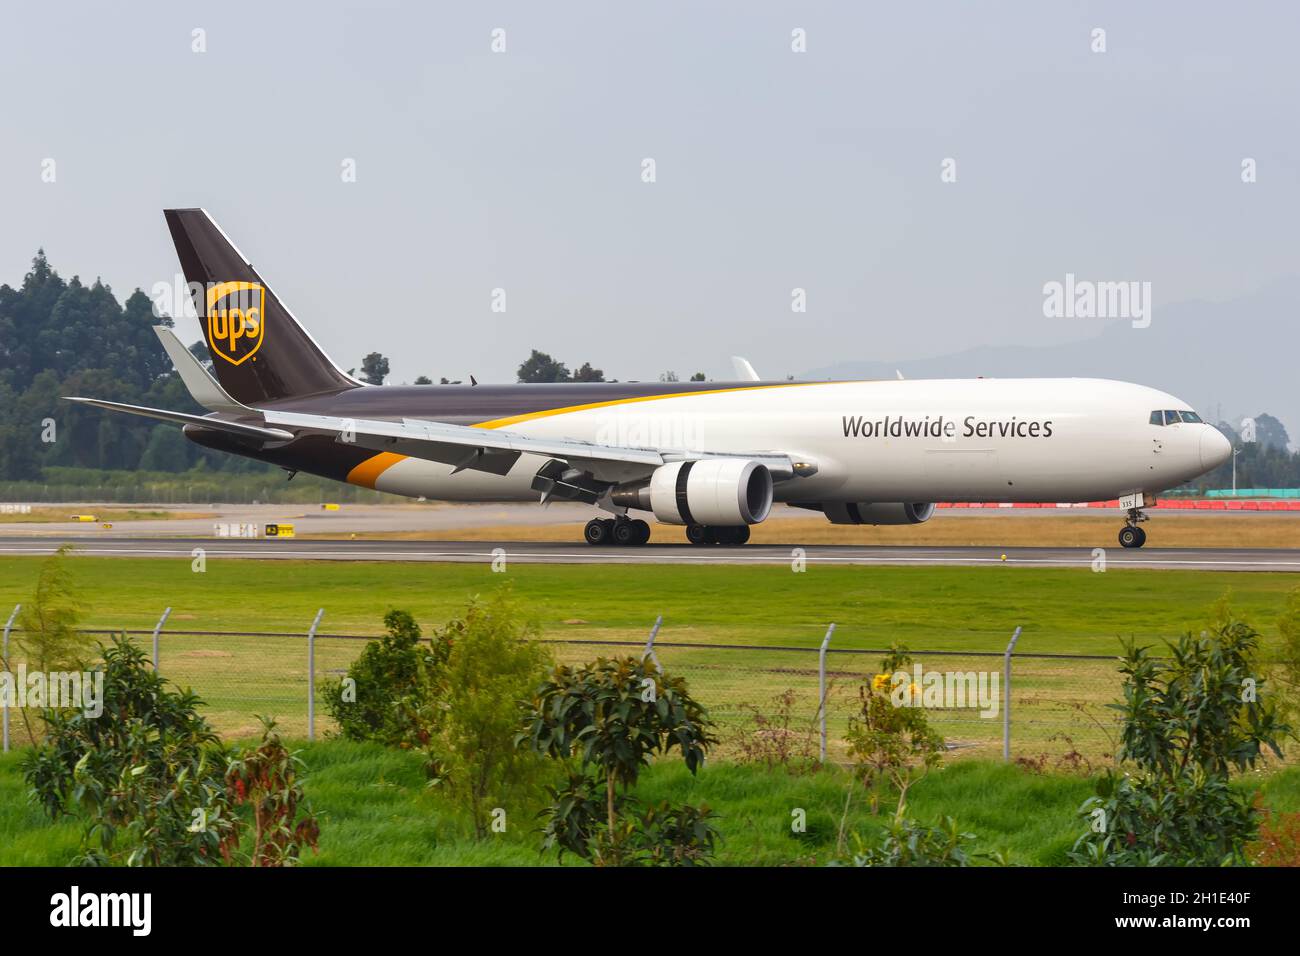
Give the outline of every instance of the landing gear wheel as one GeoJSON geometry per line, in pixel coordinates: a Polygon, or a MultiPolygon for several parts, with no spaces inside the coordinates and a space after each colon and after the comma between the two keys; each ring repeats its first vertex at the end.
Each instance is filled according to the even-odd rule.
{"type": "Polygon", "coordinates": [[[584,539],[589,545],[598,546],[610,543],[614,529],[614,522],[609,519],[591,519],[584,528],[584,539]]]}
{"type": "Polygon", "coordinates": [[[645,521],[641,519],[635,519],[629,522],[635,533],[633,544],[638,545],[645,545],[649,540],[651,536],[651,529],[649,524],[645,521]]]}
{"type": "Polygon", "coordinates": [[[719,544],[731,546],[739,546],[745,544],[750,538],[750,528],[746,525],[736,526],[719,527],[712,529],[719,544]]]}
{"type": "Polygon", "coordinates": [[[701,525],[695,524],[687,525],[686,532],[687,541],[694,545],[702,545],[708,543],[712,543],[707,539],[710,537],[708,529],[701,525]]]}
{"type": "Polygon", "coordinates": [[[1122,547],[1129,549],[1141,548],[1146,542],[1146,533],[1140,526],[1140,522],[1148,521],[1148,517],[1141,508],[1131,508],[1127,510],[1126,526],[1119,532],[1119,541],[1122,547]]]}
{"type": "Polygon", "coordinates": [[[1119,533],[1118,538],[1120,545],[1127,549],[1133,549],[1140,548],[1145,541],[1145,534],[1139,527],[1126,525],[1119,533]]]}
{"type": "Polygon", "coordinates": [[[631,521],[625,520],[620,520],[615,523],[612,535],[613,543],[622,546],[633,545],[639,543],[639,535],[637,530],[631,521]]]}

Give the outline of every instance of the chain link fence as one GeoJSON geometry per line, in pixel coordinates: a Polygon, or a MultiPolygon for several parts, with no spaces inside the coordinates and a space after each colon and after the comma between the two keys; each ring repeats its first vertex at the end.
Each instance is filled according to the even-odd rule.
{"type": "MultiPolygon", "coordinates": [[[[951,755],[1028,760],[1043,766],[1091,767],[1109,761],[1116,750],[1117,712],[1107,706],[1122,697],[1116,658],[1105,656],[1021,653],[1009,647],[984,651],[914,650],[905,685],[946,741],[951,755]]],[[[860,706],[860,689],[876,677],[885,648],[837,647],[830,628],[821,647],[658,640],[658,621],[647,639],[545,639],[557,662],[575,664],[602,657],[652,654],[663,670],[683,677],[717,724],[720,758],[737,757],[764,745],[798,756],[844,760],[849,722],[860,706]]],[[[169,629],[166,612],[152,630],[87,630],[104,641],[115,632],[141,644],[166,679],[201,696],[208,721],[221,735],[234,740],[258,733],[258,715],[273,716],[288,735],[311,738],[333,731],[323,689],[344,674],[373,635],[322,632],[318,621],[301,633],[169,629]]],[[[31,716],[5,708],[8,746],[29,744],[31,716]]],[[[11,627],[6,630],[3,655],[14,678],[25,665],[11,646],[11,627]]],[[[706,634],[707,627],[690,628],[691,634],[706,634]]]]}

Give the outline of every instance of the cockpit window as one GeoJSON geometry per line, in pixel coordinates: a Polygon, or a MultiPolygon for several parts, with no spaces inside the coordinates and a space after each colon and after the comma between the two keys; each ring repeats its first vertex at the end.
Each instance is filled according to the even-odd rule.
{"type": "Polygon", "coordinates": [[[1177,424],[1181,422],[1194,424],[1202,423],[1202,419],[1194,412],[1189,410],[1157,410],[1151,412],[1149,420],[1150,424],[1159,426],[1177,424]]]}

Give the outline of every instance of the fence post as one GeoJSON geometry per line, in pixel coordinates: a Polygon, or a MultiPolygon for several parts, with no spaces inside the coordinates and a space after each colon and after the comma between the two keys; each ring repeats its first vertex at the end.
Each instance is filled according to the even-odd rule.
{"type": "Polygon", "coordinates": [[[643,661],[648,657],[654,662],[657,672],[662,674],[663,669],[655,652],[654,647],[654,643],[662,623],[663,616],[660,614],[656,618],[648,637],[642,656],[643,661]]]}
{"type": "MultiPolygon", "coordinates": [[[[21,604],[17,604],[5,625],[3,633],[3,643],[0,649],[3,659],[3,667],[4,671],[9,671],[9,639],[13,624],[21,609],[21,604]]],[[[0,710],[3,714],[2,718],[3,724],[3,752],[7,753],[10,749],[10,707],[6,704],[0,710]]]]}
{"type": "Polygon", "coordinates": [[[825,764],[827,753],[827,731],[826,708],[827,693],[826,670],[826,658],[827,650],[836,626],[835,623],[830,623],[819,650],[819,699],[818,720],[820,731],[819,762],[825,764]]]}
{"type": "Polygon", "coordinates": [[[315,708],[314,695],[315,681],[314,652],[316,631],[324,612],[322,607],[317,613],[307,635],[308,657],[308,696],[307,737],[309,741],[314,740],[314,720],[315,708]]]}
{"type": "Polygon", "coordinates": [[[1004,762],[1010,762],[1011,726],[1010,718],[1011,710],[1011,660],[1014,648],[1022,631],[1021,627],[1017,625],[1007,646],[1004,656],[1004,682],[1003,723],[1003,752],[1004,762]]]}
{"type": "Polygon", "coordinates": [[[152,661],[155,673],[158,673],[159,667],[159,638],[160,632],[169,616],[173,608],[167,606],[153,631],[152,638],[152,661]]]}

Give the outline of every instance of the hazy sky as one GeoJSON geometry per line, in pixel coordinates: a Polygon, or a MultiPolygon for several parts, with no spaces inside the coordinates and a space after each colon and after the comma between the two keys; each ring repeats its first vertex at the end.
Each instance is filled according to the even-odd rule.
{"type": "Polygon", "coordinates": [[[1044,318],[1042,285],[1072,272],[1087,279],[1151,281],[1156,323],[1164,303],[1236,297],[1297,273],[1300,141],[1296,118],[1300,16],[1294,3],[561,3],[51,3],[7,4],[0,33],[0,281],[18,284],[38,245],[65,276],[102,277],[120,296],[172,278],[178,268],[160,209],[204,205],[327,350],[345,369],[376,348],[392,358],[392,382],[423,375],[508,380],[531,347],[626,378],[652,378],[665,369],[727,377],[736,351],[771,378],[852,359],[913,359],[981,345],[1053,343],[1097,334],[1096,320],[1044,318]],[[807,313],[791,312],[793,288],[807,289],[807,313]],[[1256,160],[1258,182],[1242,183],[1242,159],[1256,160]],[[506,289],[506,313],[491,312],[493,288],[506,289]],[[940,181],[944,159],[956,160],[956,183],[940,181]],[[806,53],[791,52],[794,29],[806,30],[806,53]],[[491,52],[493,29],[505,30],[506,53],[491,52]],[[644,158],[654,158],[656,182],[641,181],[644,158]],[[207,52],[192,52],[194,29],[205,30],[207,52]],[[342,182],[343,161],[356,160],[356,182],[342,182]],[[1105,53],[1093,52],[1093,28],[1105,29],[1105,53]],[[42,182],[42,161],[53,158],[56,181],[42,182]]]}

